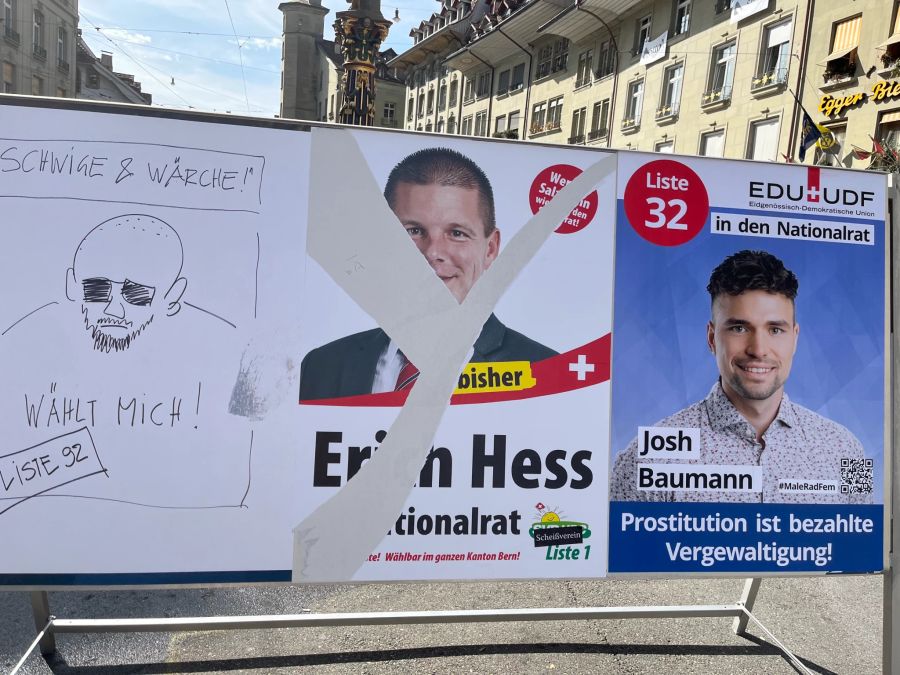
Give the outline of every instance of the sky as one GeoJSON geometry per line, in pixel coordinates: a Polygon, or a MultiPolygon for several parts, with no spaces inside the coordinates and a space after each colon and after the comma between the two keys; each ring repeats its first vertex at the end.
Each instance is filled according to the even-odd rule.
{"type": "MultiPolygon", "coordinates": [[[[282,14],[278,9],[279,0],[79,0],[79,26],[86,42],[98,58],[101,51],[112,52],[114,71],[133,74],[145,91],[152,94],[154,106],[268,117],[278,115],[280,102],[280,71],[282,14]]],[[[409,31],[441,6],[437,0],[401,0],[392,4],[382,4],[382,13],[389,19],[399,9],[401,22],[393,25],[382,49],[393,48],[399,53],[413,46],[409,31]]],[[[323,5],[331,10],[325,18],[325,38],[334,39],[332,26],[335,12],[350,9],[346,0],[323,0],[323,5]]]]}

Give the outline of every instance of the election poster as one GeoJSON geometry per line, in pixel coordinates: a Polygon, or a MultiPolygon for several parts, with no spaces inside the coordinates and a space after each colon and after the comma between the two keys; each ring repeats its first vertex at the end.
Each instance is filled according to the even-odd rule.
{"type": "Polygon", "coordinates": [[[268,499],[265,476],[289,454],[256,455],[253,436],[259,420],[282,405],[295,407],[296,369],[282,359],[278,381],[249,378],[245,353],[264,344],[273,358],[297,344],[301,313],[296,291],[302,280],[306,213],[293,208],[291,185],[306,183],[308,134],[265,128],[81,110],[54,110],[5,104],[0,107],[0,200],[2,236],[0,275],[0,416],[3,432],[0,469],[0,584],[178,583],[224,579],[222,571],[276,569],[267,523],[277,522],[278,496],[268,499]]]}
{"type": "Polygon", "coordinates": [[[303,511],[309,514],[295,527],[294,580],[349,578],[360,580],[565,577],[602,577],[605,568],[607,459],[615,159],[613,154],[383,132],[313,129],[309,253],[303,290],[306,315],[298,396],[303,511]],[[354,184],[354,201],[336,206],[325,187],[343,181],[354,184]],[[577,194],[559,192],[578,177],[587,181],[577,194]],[[348,564],[344,572],[332,552],[338,548],[348,564]]]}
{"type": "Polygon", "coordinates": [[[610,573],[872,572],[883,568],[886,335],[885,310],[886,180],[876,173],[698,158],[661,159],[651,154],[619,154],[610,479],[610,573]]]}
{"type": "Polygon", "coordinates": [[[0,104],[0,334],[2,446],[0,458],[0,588],[223,583],[599,578],[610,574],[748,574],[870,572],[882,569],[886,470],[885,179],[875,173],[633,153],[343,127],[177,114],[135,115],[91,103],[48,109],[22,101],[0,104]]]}

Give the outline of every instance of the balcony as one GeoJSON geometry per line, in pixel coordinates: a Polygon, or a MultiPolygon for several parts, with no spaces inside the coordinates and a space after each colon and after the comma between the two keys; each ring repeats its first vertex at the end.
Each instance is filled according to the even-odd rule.
{"type": "Polygon", "coordinates": [[[677,119],[679,108],[678,103],[665,103],[656,110],[655,119],[660,124],[673,122],[677,119]]]}
{"type": "Polygon", "coordinates": [[[552,132],[558,132],[560,129],[560,122],[557,120],[551,120],[544,123],[532,123],[530,130],[531,137],[548,134],[552,132]]]}
{"type": "Polygon", "coordinates": [[[4,38],[10,43],[16,46],[20,45],[20,34],[8,26],[4,26],[4,38]]]}
{"type": "Polygon", "coordinates": [[[33,44],[33,56],[41,60],[46,60],[47,54],[47,49],[37,44],[33,44]]]}
{"type": "Polygon", "coordinates": [[[751,80],[751,93],[755,96],[762,96],[779,91],[786,85],[788,72],[788,68],[777,68],[759,73],[751,80]]]}
{"type": "Polygon", "coordinates": [[[725,107],[729,104],[731,97],[731,85],[713,88],[706,91],[701,98],[701,108],[705,111],[710,111],[725,107]]]}
{"type": "Polygon", "coordinates": [[[621,130],[623,134],[628,134],[637,132],[639,130],[641,121],[639,116],[631,118],[623,118],[621,125],[621,130]]]}
{"type": "Polygon", "coordinates": [[[570,145],[583,145],[585,142],[585,137],[582,133],[581,135],[575,135],[568,138],[567,143],[570,145]]]}
{"type": "Polygon", "coordinates": [[[900,76],[900,50],[895,50],[896,44],[889,46],[886,52],[880,56],[881,68],[877,71],[878,75],[886,79],[900,76]]]}
{"type": "Polygon", "coordinates": [[[62,60],[57,60],[57,67],[58,71],[62,73],[67,75],[70,71],[70,66],[69,62],[62,60]]]}
{"type": "Polygon", "coordinates": [[[599,140],[605,138],[608,134],[608,129],[604,128],[598,128],[593,130],[589,131],[587,139],[589,142],[599,140]]]}
{"type": "Polygon", "coordinates": [[[854,48],[848,55],[828,60],[823,75],[823,84],[818,88],[824,92],[842,88],[856,84],[858,80],[857,71],[856,51],[854,48]]]}

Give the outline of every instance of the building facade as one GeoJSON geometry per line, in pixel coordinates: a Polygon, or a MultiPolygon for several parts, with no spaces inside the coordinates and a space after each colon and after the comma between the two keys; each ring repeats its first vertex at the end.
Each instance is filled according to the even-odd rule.
{"type": "Polygon", "coordinates": [[[0,85],[0,93],[9,93],[67,97],[75,96],[76,35],[78,15],[77,0],[0,0],[2,11],[0,15],[0,64],[2,68],[2,81],[0,85]]]}
{"type": "MultiPolygon", "coordinates": [[[[281,117],[317,121],[337,121],[343,104],[341,86],[343,59],[333,40],[324,39],[325,17],[329,10],[321,5],[321,0],[291,0],[278,5],[283,14],[282,75],[281,90],[281,117]]],[[[376,61],[376,99],[375,126],[401,128],[405,95],[405,83],[398,76],[396,67],[389,67],[387,62],[397,56],[392,50],[385,50],[376,61]]]]}
{"type": "Polygon", "coordinates": [[[108,52],[101,52],[99,59],[82,38],[79,31],[76,44],[76,83],[75,87],[76,97],[80,99],[111,102],[133,103],[149,105],[153,102],[151,94],[143,92],[141,83],[135,80],[134,75],[115,72],[113,68],[113,55],[108,52]]]}
{"type": "Polygon", "coordinates": [[[819,124],[828,128],[832,136],[825,148],[816,150],[816,161],[820,164],[840,166],[862,166],[869,160],[864,154],[872,151],[875,140],[889,148],[897,149],[900,144],[900,11],[900,3],[881,0],[858,0],[850,4],[819,4],[813,14],[812,33],[821,39],[812,41],[802,97],[804,106],[819,124]]]}
{"type": "MultiPolygon", "coordinates": [[[[651,151],[779,161],[796,156],[803,116],[800,102],[818,122],[834,126],[835,146],[854,142],[896,123],[890,108],[877,102],[859,115],[859,132],[853,132],[845,119],[818,110],[824,91],[815,78],[838,92],[849,91],[866,76],[866,86],[894,82],[890,65],[900,56],[896,0],[859,0],[851,4],[778,0],[500,0],[490,1],[441,0],[440,9],[411,33],[415,45],[389,63],[406,70],[407,98],[406,129],[651,151]],[[856,70],[851,78],[834,75],[851,60],[856,70]]],[[[805,160],[827,162],[836,152],[810,151],[805,160]]],[[[845,105],[843,115],[852,117],[854,108],[845,105]]],[[[870,99],[894,84],[870,92],[870,99]]]]}

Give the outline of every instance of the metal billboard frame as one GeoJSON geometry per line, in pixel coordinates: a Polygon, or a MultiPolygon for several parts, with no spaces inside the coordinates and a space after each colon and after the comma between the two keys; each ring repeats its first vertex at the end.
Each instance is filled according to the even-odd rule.
{"type": "MultiPolygon", "coordinates": [[[[70,633],[182,632],[197,631],[345,626],[581,620],[604,619],[609,620],[663,618],[733,617],[732,630],[736,635],[745,636],[750,622],[758,627],[799,672],[811,675],[812,671],[752,613],[763,577],[746,578],[740,600],[726,604],[698,605],[493,609],[479,610],[312,613],[276,615],[108,619],[61,618],[52,614],[47,589],[29,590],[37,635],[9,674],[15,675],[37,649],[45,657],[56,653],[56,635],[70,633]]],[[[894,378],[893,373],[900,372],[900,340],[893,330],[893,317],[900,309],[900,300],[895,300],[893,290],[900,287],[900,266],[894,265],[895,260],[900,261],[900,237],[894,237],[894,231],[900,232],[900,183],[889,173],[887,196],[888,201],[886,263],[890,274],[885,281],[890,313],[886,331],[891,356],[885,397],[890,429],[885,431],[887,452],[884,471],[885,503],[884,552],[882,619],[882,673],[900,672],[900,580],[894,577],[897,562],[894,541],[900,542],[900,523],[893,519],[894,509],[900,507],[900,462],[894,461],[894,449],[900,446],[900,378],[894,378]]],[[[226,116],[210,113],[165,111],[127,104],[74,102],[64,99],[15,95],[1,95],[2,102],[21,106],[114,113],[306,131],[315,126],[332,127],[336,125],[303,121],[226,116]]],[[[644,577],[648,575],[617,574],[607,578],[644,577]]],[[[180,588],[186,585],[160,585],[152,588],[180,588]]],[[[789,576],[765,573],[770,577],[789,576]]],[[[823,576],[799,574],[794,576],[823,576]]]]}

